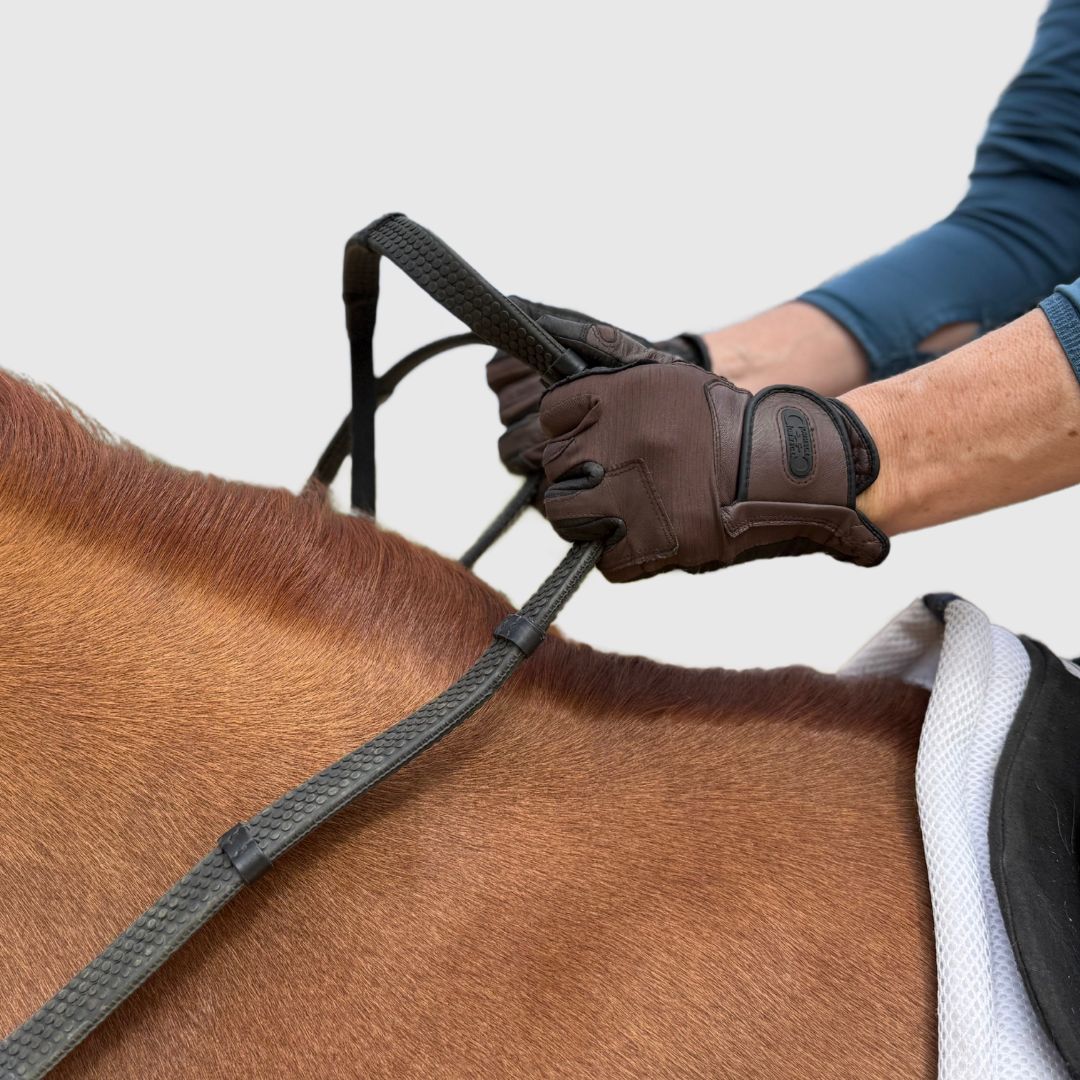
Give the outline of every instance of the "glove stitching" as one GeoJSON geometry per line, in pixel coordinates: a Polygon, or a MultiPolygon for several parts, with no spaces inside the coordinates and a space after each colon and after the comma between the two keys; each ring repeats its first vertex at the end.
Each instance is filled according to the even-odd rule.
{"type": "MultiPolygon", "coordinates": [[[[850,523],[835,523],[821,519],[805,517],[779,518],[756,518],[741,525],[733,525],[730,521],[730,507],[723,507],[722,514],[728,535],[735,539],[752,529],[762,526],[789,526],[816,525],[826,530],[834,537],[838,537],[855,527],[850,523]]],[[[876,544],[877,540],[857,541],[863,544],[876,544]]],[[[740,507],[749,505],[746,503],[731,504],[740,507]]],[[[861,523],[856,523],[858,527],[862,528],[861,523]]]]}
{"type": "MultiPolygon", "coordinates": [[[[712,388],[717,383],[707,381],[702,388],[710,414],[713,448],[713,467],[710,482],[710,488],[712,492],[714,510],[722,511],[724,506],[719,486],[723,463],[722,458],[722,445],[719,420],[716,405],[711,392],[712,388]]],[[[718,377],[717,382],[726,382],[722,377],[718,377]]]]}
{"type": "Polygon", "coordinates": [[[543,465],[545,469],[567,451],[581,433],[593,424],[596,420],[590,420],[598,404],[591,394],[580,393],[559,403],[558,408],[568,407],[573,402],[590,402],[590,407],[571,431],[549,439],[546,444],[543,455],[543,465]]]}
{"type": "MultiPolygon", "coordinates": [[[[678,540],[666,512],[656,494],[650,471],[643,459],[638,458],[625,462],[605,471],[605,478],[609,476],[613,477],[632,471],[638,471],[643,481],[645,490],[652,505],[670,547],[665,550],[657,550],[615,561],[604,559],[602,569],[616,570],[629,566],[675,556],[678,551],[678,540]]],[[[614,550],[627,540],[622,540],[614,550]]]]}

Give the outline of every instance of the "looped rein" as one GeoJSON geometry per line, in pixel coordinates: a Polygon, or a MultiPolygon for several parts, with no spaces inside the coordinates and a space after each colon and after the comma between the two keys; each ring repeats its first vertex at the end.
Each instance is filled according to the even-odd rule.
{"type": "MultiPolygon", "coordinates": [[[[541,644],[547,629],[601,555],[600,543],[577,543],[524,606],[494,629],[492,643],[452,686],[413,713],[305,781],[247,821],[230,828],[207,855],[35,1013],[0,1043],[0,1080],[32,1080],[44,1076],[245,886],[266,872],[280,856],[355,799],[425,751],[472,714],[498,690],[517,666],[541,644]]],[[[345,251],[344,293],[353,377],[353,406],[349,432],[353,459],[352,503],[358,509],[373,514],[375,502],[374,415],[382,392],[373,372],[372,344],[378,297],[379,257],[386,256],[470,328],[476,338],[528,361],[548,382],[584,369],[584,360],[562,346],[510,300],[497,291],[436,236],[403,215],[391,213],[350,238],[345,251]]],[[[324,457],[333,452],[322,475],[329,473],[335,456],[343,457],[344,435],[340,430],[324,457]]],[[[399,364],[401,378],[426,358],[419,350],[399,364]]]]}
{"type": "Polygon", "coordinates": [[[548,383],[581,371],[587,366],[579,356],[567,349],[508,298],[491,285],[442,240],[401,213],[389,213],[354,235],[345,246],[343,288],[352,375],[351,443],[353,464],[351,501],[354,508],[375,514],[375,412],[379,403],[379,384],[374,374],[373,343],[378,299],[380,257],[385,256],[438,302],[467,325],[479,340],[528,362],[548,383]]]}

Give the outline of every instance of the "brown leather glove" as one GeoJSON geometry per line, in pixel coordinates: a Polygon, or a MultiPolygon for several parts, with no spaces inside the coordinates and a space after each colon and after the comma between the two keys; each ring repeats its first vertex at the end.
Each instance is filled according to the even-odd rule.
{"type": "MultiPolygon", "coordinates": [[[[507,429],[499,439],[499,453],[505,467],[512,473],[527,475],[541,470],[543,449],[548,439],[540,427],[538,415],[539,403],[544,390],[540,377],[531,366],[505,352],[497,351],[487,366],[487,382],[498,398],[501,421],[507,429]]],[[[514,301],[553,333],[584,354],[608,364],[627,360],[590,348],[586,340],[588,328],[599,325],[594,319],[577,311],[553,307],[513,297],[514,301]]],[[[710,370],[708,348],[699,336],[688,333],[653,345],[643,338],[621,330],[622,347],[630,358],[639,358],[650,348],[672,355],[710,370]]]]}
{"type": "Polygon", "coordinates": [[[550,438],[542,458],[547,480],[545,511],[554,528],[568,540],[609,540],[598,566],[610,581],[626,582],[673,569],[704,571],[751,559],[823,551],[839,559],[870,567],[884,560],[889,540],[855,508],[855,499],[878,475],[878,456],[871,436],[848,406],[803,388],[777,385],[752,395],[725,379],[683,362],[649,360],[577,375],[552,387],[542,398],[540,420],[550,438]]]}

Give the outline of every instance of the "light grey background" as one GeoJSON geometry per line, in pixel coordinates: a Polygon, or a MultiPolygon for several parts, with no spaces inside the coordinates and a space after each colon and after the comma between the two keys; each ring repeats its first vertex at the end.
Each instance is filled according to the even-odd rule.
{"type": "MultiPolygon", "coordinates": [[[[385,211],[399,208],[439,232],[501,289],[593,312],[649,336],[714,327],[779,301],[942,216],[959,197],[984,120],[1028,49],[1042,0],[989,5],[983,0],[791,0],[770,4],[303,4],[38,4],[7,7],[1,19],[0,364],[51,384],[115,431],[174,463],[254,482],[298,487],[348,406],[347,357],[339,297],[341,247],[350,233],[385,211]]],[[[599,646],[697,665],[838,664],[895,611],[923,591],[959,591],[1010,628],[1034,633],[1069,655],[1080,651],[1075,572],[1079,490],[897,540],[890,560],[871,572],[817,557],[760,563],[706,576],[672,575],[626,588],[591,579],[562,620],[567,633],[599,646]]],[[[432,363],[379,414],[380,509],[383,523],[453,556],[461,552],[514,488],[495,458],[496,414],[477,348],[432,363]]],[[[386,271],[378,343],[383,363],[458,325],[395,271],[386,271]]],[[[534,514],[478,566],[488,580],[520,601],[564,548],[534,514]]]]}

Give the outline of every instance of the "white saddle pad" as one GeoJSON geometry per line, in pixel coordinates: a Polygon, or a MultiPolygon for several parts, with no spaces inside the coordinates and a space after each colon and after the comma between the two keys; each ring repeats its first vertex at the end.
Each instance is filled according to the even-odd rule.
{"type": "Polygon", "coordinates": [[[956,599],[946,607],[944,626],[919,599],[902,612],[842,668],[840,673],[893,675],[932,689],[917,756],[916,791],[934,915],[938,992],[939,1080],[1068,1080],[1068,1071],[1029,1003],[999,909],[990,867],[988,826],[995,768],[1028,680],[1031,662],[1017,637],[991,623],[978,607],[956,599]]]}

